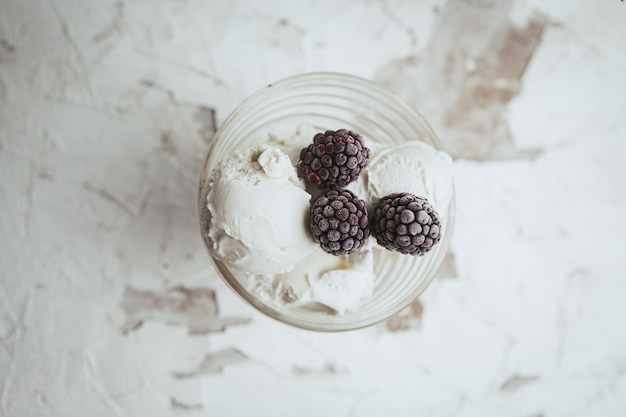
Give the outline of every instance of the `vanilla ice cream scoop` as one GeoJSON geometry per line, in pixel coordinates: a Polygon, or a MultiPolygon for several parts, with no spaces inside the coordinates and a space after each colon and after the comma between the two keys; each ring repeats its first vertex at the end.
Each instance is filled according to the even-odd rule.
{"type": "Polygon", "coordinates": [[[405,192],[427,198],[441,215],[445,211],[453,195],[452,166],[452,160],[449,155],[421,141],[412,141],[386,147],[371,158],[367,171],[367,191],[371,199],[379,199],[392,193],[405,192]]]}
{"type": "Polygon", "coordinates": [[[213,253],[228,265],[255,275],[265,275],[283,273],[292,269],[294,265],[311,253],[316,247],[308,232],[309,196],[288,156],[275,147],[267,145],[254,145],[219,164],[212,173],[207,196],[207,207],[210,213],[208,236],[213,253]]]}

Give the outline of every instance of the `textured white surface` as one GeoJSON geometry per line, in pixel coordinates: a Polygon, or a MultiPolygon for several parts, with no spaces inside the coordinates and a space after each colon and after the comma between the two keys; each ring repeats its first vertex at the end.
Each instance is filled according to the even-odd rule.
{"type": "MultiPolygon", "coordinates": [[[[422,416],[617,417],[626,414],[626,259],[626,126],[623,117],[626,106],[626,3],[618,1],[523,1],[502,12],[490,1],[320,1],[142,1],[0,0],[0,416],[160,416],[183,415],[238,416],[422,416]],[[455,57],[445,50],[458,40],[484,53],[491,25],[474,27],[471,37],[445,40],[456,15],[478,6],[495,21],[505,15],[522,28],[533,11],[542,12],[548,22],[522,77],[492,80],[491,88],[513,96],[496,102],[497,113],[478,95],[466,105],[453,92],[433,97],[422,107],[446,144],[453,137],[458,214],[453,242],[454,264],[435,281],[413,309],[381,326],[343,334],[319,334],[289,328],[255,312],[229,291],[212,270],[196,227],[195,192],[201,161],[214,128],[213,108],[218,125],[241,100],[263,85],[294,73],[315,70],[336,70],[379,80],[415,105],[423,91],[443,89],[465,79],[436,71],[455,57]],[[489,128],[458,146],[459,126],[477,127],[485,115],[501,117],[506,130],[514,152],[489,152],[492,136],[489,128]],[[456,113],[447,118],[435,113],[451,103],[456,113]],[[414,74],[442,79],[440,83],[422,83],[414,74]],[[490,144],[483,150],[476,136],[490,144]]],[[[481,65],[510,62],[487,56],[468,56],[461,67],[469,73],[486,74],[481,65]]],[[[470,29],[473,14],[461,14],[470,29]]]]}

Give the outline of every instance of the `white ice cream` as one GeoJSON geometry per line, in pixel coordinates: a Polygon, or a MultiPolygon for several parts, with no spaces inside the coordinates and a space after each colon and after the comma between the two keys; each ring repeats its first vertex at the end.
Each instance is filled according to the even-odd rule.
{"type": "Polygon", "coordinates": [[[258,277],[250,277],[248,284],[250,290],[270,304],[277,306],[288,306],[313,308],[317,305],[336,314],[340,315],[358,310],[362,303],[371,296],[374,284],[373,240],[368,240],[365,246],[345,257],[337,257],[326,253],[319,248],[298,264],[289,272],[272,276],[258,277]]]}
{"type": "Polygon", "coordinates": [[[393,193],[404,192],[427,198],[438,212],[442,216],[453,196],[452,165],[452,160],[449,155],[421,141],[412,141],[386,147],[372,157],[363,177],[366,182],[367,196],[371,201],[376,201],[382,197],[393,193]]]}
{"type": "Polygon", "coordinates": [[[374,283],[374,268],[372,247],[367,244],[373,241],[369,239],[365,246],[347,256],[346,268],[332,269],[321,274],[311,274],[307,276],[311,291],[303,295],[301,301],[310,297],[310,301],[317,302],[329,307],[339,314],[356,311],[364,301],[372,295],[374,283]]]}
{"type": "Polygon", "coordinates": [[[289,158],[277,148],[266,145],[255,145],[223,162],[213,172],[207,197],[207,206],[211,215],[208,236],[211,242],[213,252],[227,265],[254,275],[263,275],[283,273],[291,269],[317,247],[308,233],[309,195],[305,190],[289,158]]]}
{"type": "MultiPolygon", "coordinates": [[[[301,148],[307,146],[317,131],[309,126],[271,133],[258,139],[271,145],[256,145],[220,165],[214,174],[213,183],[208,199],[208,207],[212,215],[209,235],[216,253],[230,266],[246,272],[248,290],[271,305],[322,309],[340,315],[355,311],[372,295],[375,282],[374,265],[374,251],[382,250],[371,237],[363,247],[348,256],[338,257],[325,253],[311,238],[308,226],[309,201],[311,197],[295,170],[301,148]]],[[[428,198],[442,216],[446,212],[453,194],[452,163],[450,156],[420,141],[414,141],[391,145],[380,145],[366,138],[366,144],[372,151],[369,164],[357,181],[347,187],[362,199],[371,207],[383,196],[396,192],[407,192],[428,198]]]]}

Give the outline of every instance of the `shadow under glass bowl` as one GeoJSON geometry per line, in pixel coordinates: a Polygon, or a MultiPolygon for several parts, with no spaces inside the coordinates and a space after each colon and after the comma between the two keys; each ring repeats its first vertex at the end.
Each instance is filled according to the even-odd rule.
{"type": "Polygon", "coordinates": [[[258,141],[262,133],[291,126],[310,126],[319,131],[347,128],[358,132],[367,140],[371,138],[380,144],[395,144],[418,139],[440,150],[441,146],[435,134],[425,119],[401,100],[371,81],[347,74],[319,72],[299,74],[268,85],[245,99],[227,118],[214,135],[201,170],[198,193],[198,210],[201,233],[214,267],[230,288],[248,303],[266,315],[292,326],[315,331],[345,331],[369,326],[391,317],[411,304],[427,287],[433,279],[448,250],[453,229],[455,209],[453,196],[442,220],[442,239],[430,252],[420,257],[407,256],[381,249],[374,252],[375,279],[372,296],[363,302],[359,311],[337,315],[321,310],[284,306],[272,306],[246,289],[245,281],[213,254],[207,237],[208,217],[205,190],[211,172],[222,160],[258,141]]]}

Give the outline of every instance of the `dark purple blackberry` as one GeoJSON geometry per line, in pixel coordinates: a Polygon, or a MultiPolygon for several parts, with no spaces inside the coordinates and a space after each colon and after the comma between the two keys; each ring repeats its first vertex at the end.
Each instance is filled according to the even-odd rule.
{"type": "Polygon", "coordinates": [[[405,254],[420,256],[431,250],[433,246],[441,240],[441,223],[438,214],[426,198],[416,196],[409,193],[395,193],[381,198],[375,209],[371,223],[372,233],[378,243],[387,249],[405,254]]]}
{"type": "Polygon", "coordinates": [[[370,154],[370,150],[364,145],[363,139],[358,133],[344,129],[334,131],[329,130],[323,133],[319,133],[314,136],[313,143],[301,150],[300,155],[299,166],[306,177],[311,183],[319,188],[327,188],[342,187],[357,179],[363,168],[367,166],[370,154]]]}
{"type": "Polygon", "coordinates": [[[363,201],[350,191],[339,188],[325,191],[312,203],[310,213],[310,228],[314,241],[320,244],[324,251],[334,255],[346,255],[361,247],[370,234],[367,210],[363,201]]]}

